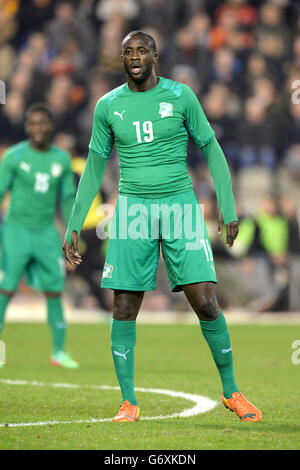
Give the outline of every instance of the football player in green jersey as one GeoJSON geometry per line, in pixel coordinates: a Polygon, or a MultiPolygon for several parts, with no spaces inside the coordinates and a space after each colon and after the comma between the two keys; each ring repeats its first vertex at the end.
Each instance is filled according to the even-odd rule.
{"type": "Polygon", "coordinates": [[[51,143],[54,124],[51,114],[44,104],[34,104],[28,109],[25,124],[28,140],[19,143],[7,149],[2,159],[0,167],[0,205],[6,192],[10,191],[10,201],[0,231],[0,333],[3,326],[6,308],[16,289],[23,274],[27,275],[28,284],[44,292],[47,302],[48,321],[52,335],[53,351],[50,361],[52,365],[78,369],[78,363],[65,351],[66,323],[64,318],[61,297],[65,281],[65,267],[61,249],[61,241],[54,223],[57,200],[59,195],[63,215],[67,224],[74,200],[75,188],[70,157],[67,153],[51,143]]]}
{"type": "Polygon", "coordinates": [[[101,285],[114,290],[113,318],[111,324],[111,348],[116,371],[122,394],[122,405],[114,420],[118,422],[139,420],[139,408],[134,389],[134,351],[136,339],[136,320],[145,291],[155,289],[156,272],[161,247],[172,291],[182,290],[199,319],[201,328],[219,372],[222,384],[224,406],[235,412],[242,421],[261,421],[261,412],[241,394],[235,382],[232,351],[226,320],[218,305],[215,293],[216,276],[211,248],[201,210],[193,189],[187,166],[187,151],[188,133],[193,138],[202,151],[213,179],[220,209],[220,233],[224,222],[226,229],[226,242],[231,248],[238,233],[238,224],[228,165],[211,127],[196,96],[188,86],[157,76],[154,67],[158,59],[154,38],[141,31],[134,31],[126,36],[122,44],[122,58],[128,81],[99,99],[95,109],[93,127],[86,166],[80,182],[65,238],[64,249],[67,260],[74,266],[80,264],[81,258],[78,252],[78,237],[88,209],[101,183],[108,158],[114,142],[120,161],[119,195],[110,235],[109,245],[101,285]]]}

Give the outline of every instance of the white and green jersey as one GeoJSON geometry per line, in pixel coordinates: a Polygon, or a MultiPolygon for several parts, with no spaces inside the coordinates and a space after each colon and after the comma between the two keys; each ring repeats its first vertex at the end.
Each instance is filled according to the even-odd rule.
{"type": "Polygon", "coordinates": [[[6,192],[10,191],[10,202],[4,220],[12,221],[31,228],[39,228],[53,223],[56,211],[58,197],[60,199],[63,215],[67,223],[74,200],[75,190],[74,176],[71,167],[71,159],[69,154],[52,144],[47,151],[38,151],[31,147],[29,141],[25,140],[7,149],[2,159],[0,167],[0,205],[6,192]]]}
{"type": "Polygon", "coordinates": [[[214,132],[207,120],[199,101],[191,89],[186,85],[160,77],[158,85],[146,92],[134,92],[129,88],[127,83],[109,92],[98,101],[95,110],[92,135],[89,149],[105,158],[109,158],[114,143],[120,160],[120,174],[119,193],[139,195],[145,197],[154,197],[185,192],[193,187],[191,182],[187,167],[187,146],[189,133],[200,147],[204,146],[214,136],[214,132]]]}

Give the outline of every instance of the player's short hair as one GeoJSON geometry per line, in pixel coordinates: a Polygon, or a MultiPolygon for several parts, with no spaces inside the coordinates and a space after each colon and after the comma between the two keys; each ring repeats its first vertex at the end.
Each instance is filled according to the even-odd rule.
{"type": "Polygon", "coordinates": [[[42,112],[46,114],[51,122],[54,122],[54,120],[51,112],[48,107],[45,103],[35,103],[31,105],[30,105],[26,113],[25,120],[27,120],[32,113],[35,112],[42,112]]]}
{"type": "Polygon", "coordinates": [[[149,46],[153,53],[157,51],[156,44],[156,43],[153,37],[149,34],[143,31],[139,30],[135,30],[127,34],[125,38],[123,39],[122,44],[122,48],[124,43],[124,42],[130,38],[134,37],[141,36],[147,39],[149,46]]]}

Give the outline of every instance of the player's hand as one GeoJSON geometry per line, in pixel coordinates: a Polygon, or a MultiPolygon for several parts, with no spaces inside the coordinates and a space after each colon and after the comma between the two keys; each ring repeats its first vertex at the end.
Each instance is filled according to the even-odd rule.
{"type": "MultiPolygon", "coordinates": [[[[226,229],[226,244],[230,247],[232,247],[235,240],[238,234],[239,230],[239,226],[238,221],[234,221],[225,225],[226,229]]],[[[221,235],[223,227],[223,219],[222,212],[221,210],[219,217],[218,230],[218,234],[221,235]]]]}
{"type": "Polygon", "coordinates": [[[68,263],[73,267],[77,267],[82,261],[82,259],[79,253],[78,248],[78,234],[76,231],[72,231],[72,236],[71,234],[72,240],[72,244],[70,244],[65,240],[64,239],[63,250],[65,254],[65,257],[68,263]]]}
{"type": "Polygon", "coordinates": [[[65,260],[65,268],[67,272],[72,272],[76,270],[77,266],[72,266],[66,258],[65,260]]]}

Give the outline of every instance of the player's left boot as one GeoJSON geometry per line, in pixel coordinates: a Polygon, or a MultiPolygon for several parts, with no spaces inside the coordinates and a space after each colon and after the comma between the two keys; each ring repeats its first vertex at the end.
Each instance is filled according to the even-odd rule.
{"type": "Polygon", "coordinates": [[[117,422],[134,422],[139,420],[139,407],[136,405],[131,405],[129,401],[127,399],[120,407],[119,411],[112,421],[117,422]]]}
{"type": "Polygon", "coordinates": [[[79,364],[77,361],[73,360],[69,353],[62,351],[60,351],[52,356],[51,357],[50,362],[52,366],[61,367],[71,369],[75,369],[79,368],[79,364]]]}
{"type": "Polygon", "coordinates": [[[225,398],[223,394],[222,399],[223,405],[231,411],[234,411],[239,417],[241,421],[261,421],[262,417],[261,411],[257,408],[245,398],[243,394],[239,392],[233,393],[231,398],[225,398]]]}
{"type": "Polygon", "coordinates": [[[0,362],[0,369],[3,368],[4,368],[5,364],[0,362]]]}

